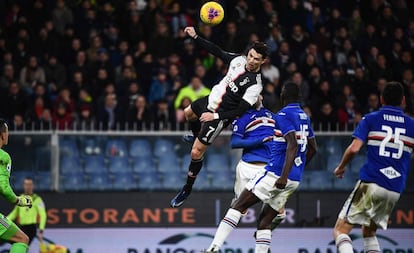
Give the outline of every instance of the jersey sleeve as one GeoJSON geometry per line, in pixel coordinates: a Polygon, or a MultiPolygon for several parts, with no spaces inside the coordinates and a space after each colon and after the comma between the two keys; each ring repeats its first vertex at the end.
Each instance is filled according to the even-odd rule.
{"type": "Polygon", "coordinates": [[[366,117],[364,117],[359,123],[352,136],[353,138],[357,138],[364,142],[365,142],[368,136],[369,131],[368,118],[366,117]]]}
{"type": "Polygon", "coordinates": [[[243,100],[245,100],[247,102],[252,106],[256,103],[259,96],[263,88],[262,84],[260,83],[253,85],[246,89],[246,91],[244,95],[243,96],[243,100]]]}
{"type": "Polygon", "coordinates": [[[220,58],[226,63],[230,63],[232,59],[236,58],[237,57],[241,55],[239,54],[231,53],[223,50],[215,44],[199,36],[197,36],[197,38],[195,40],[198,44],[210,53],[220,58]]]}
{"type": "Polygon", "coordinates": [[[245,133],[245,128],[247,123],[245,118],[244,115],[243,116],[239,118],[234,120],[232,124],[233,128],[232,133],[232,135],[237,135],[243,137],[245,133]]]}
{"type": "Polygon", "coordinates": [[[44,230],[46,225],[47,217],[45,205],[41,197],[38,197],[37,204],[36,202],[36,207],[38,212],[39,218],[39,228],[40,230],[44,230]]]}
{"type": "Polygon", "coordinates": [[[292,121],[289,117],[285,112],[281,111],[282,112],[278,112],[275,116],[275,119],[278,124],[278,125],[283,136],[285,136],[289,133],[296,130],[292,121]]]}

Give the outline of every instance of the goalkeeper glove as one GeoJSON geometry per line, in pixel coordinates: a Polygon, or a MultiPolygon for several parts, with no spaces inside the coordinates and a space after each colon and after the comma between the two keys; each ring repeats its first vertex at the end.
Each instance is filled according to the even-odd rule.
{"type": "Polygon", "coordinates": [[[18,196],[17,198],[16,205],[19,206],[23,207],[27,207],[31,208],[32,206],[32,201],[31,197],[27,195],[22,195],[24,196],[18,196]]]}

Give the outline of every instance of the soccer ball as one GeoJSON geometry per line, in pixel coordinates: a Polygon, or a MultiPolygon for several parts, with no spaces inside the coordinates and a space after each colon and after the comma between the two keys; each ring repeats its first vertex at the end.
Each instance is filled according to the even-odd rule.
{"type": "Polygon", "coordinates": [[[223,8],[219,3],[212,1],[206,3],[201,7],[200,12],[200,18],[203,23],[211,25],[216,25],[222,22],[222,21],[224,17],[224,12],[223,8]]]}

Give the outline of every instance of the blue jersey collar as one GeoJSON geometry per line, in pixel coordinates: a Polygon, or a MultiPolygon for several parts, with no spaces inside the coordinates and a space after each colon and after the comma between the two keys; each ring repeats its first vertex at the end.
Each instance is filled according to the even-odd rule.
{"type": "Polygon", "coordinates": [[[285,108],[290,107],[300,107],[300,104],[298,103],[290,103],[284,107],[287,107],[285,108]]]}
{"type": "Polygon", "coordinates": [[[401,112],[402,114],[403,110],[401,107],[397,106],[394,106],[384,105],[381,108],[381,110],[385,110],[392,111],[401,112]]]}

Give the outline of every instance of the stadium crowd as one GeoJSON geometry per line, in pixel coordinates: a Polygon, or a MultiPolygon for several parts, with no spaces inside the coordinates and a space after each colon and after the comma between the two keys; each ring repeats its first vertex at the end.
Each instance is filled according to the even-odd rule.
{"type": "Polygon", "coordinates": [[[279,96],[281,84],[290,79],[301,87],[303,109],[311,115],[315,130],[332,131],[350,130],[364,114],[379,109],[379,93],[387,81],[396,80],[404,85],[407,99],[405,110],[414,115],[414,1],[402,0],[328,0],[274,0],[220,0],[225,9],[225,21],[214,28],[200,23],[197,13],[202,1],[182,0],[2,0],[0,6],[0,116],[12,122],[12,129],[69,129],[172,130],[185,128],[183,109],[192,101],[209,93],[209,89],[224,75],[227,66],[220,60],[200,49],[183,31],[184,26],[195,26],[201,35],[228,51],[241,53],[251,41],[261,40],[269,44],[270,60],[261,70],[265,78],[263,94],[265,106],[275,112],[281,106],[279,96]]]}

